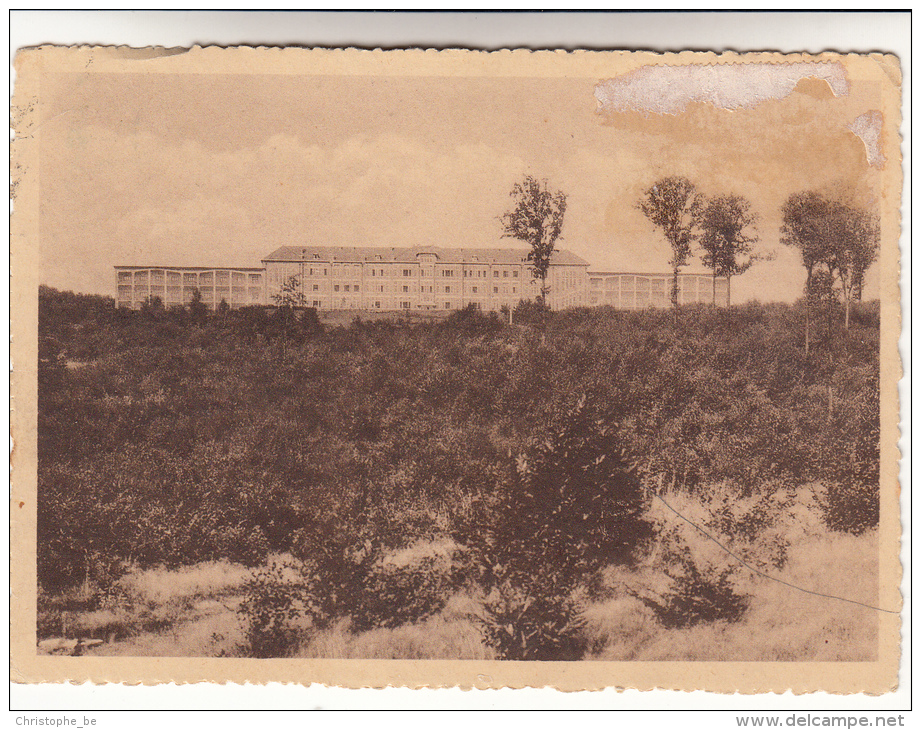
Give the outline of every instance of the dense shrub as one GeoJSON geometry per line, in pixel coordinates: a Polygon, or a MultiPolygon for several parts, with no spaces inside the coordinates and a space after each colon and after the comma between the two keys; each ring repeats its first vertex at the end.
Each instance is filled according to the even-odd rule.
{"type": "Polygon", "coordinates": [[[483,584],[488,593],[484,623],[486,639],[502,659],[528,658],[554,660],[578,658],[580,622],[577,606],[571,597],[574,590],[594,572],[608,564],[628,562],[652,531],[646,518],[647,498],[636,468],[619,443],[615,425],[581,399],[553,422],[546,438],[518,460],[517,474],[500,501],[482,549],[483,584]]]}
{"type": "MultiPolygon", "coordinates": [[[[858,533],[877,524],[879,493],[879,314],[872,303],[855,307],[850,332],[823,324],[807,357],[802,344],[804,304],[736,306],[731,317],[711,307],[684,307],[679,326],[668,311],[619,312],[604,307],[547,313],[522,304],[511,326],[471,308],[440,321],[405,318],[324,327],[317,312],[255,307],[203,315],[184,306],[164,311],[153,301],[143,312],[116,309],[112,300],[41,289],[39,299],[38,487],[39,581],[52,592],[131,566],[181,565],[221,558],[258,566],[272,553],[290,552],[305,566],[297,601],[313,595],[301,618],[321,624],[349,615],[356,629],[424,620],[462,585],[478,583],[498,627],[509,606],[525,616],[511,643],[553,657],[578,653],[579,613],[573,592],[599,568],[613,562],[628,562],[653,530],[645,515],[647,490],[691,494],[701,501],[720,483],[751,510],[711,504],[734,531],[771,531],[769,516],[783,509],[764,494],[766,486],[779,494],[808,482],[824,485],[823,509],[830,527],[858,533]],[[387,555],[448,534],[473,564],[449,570],[437,562],[388,567],[387,555]]],[[[712,604],[732,607],[719,574],[675,571],[674,587],[655,598],[670,612],[698,584],[711,586],[712,604]]],[[[757,550],[772,565],[783,563],[783,547],[762,539],[757,550]]],[[[709,617],[708,609],[686,607],[676,613],[709,617]]]]}
{"type": "Polygon", "coordinates": [[[301,633],[295,622],[304,614],[305,608],[303,603],[304,589],[297,581],[297,571],[290,566],[272,565],[259,570],[244,586],[244,599],[240,607],[240,613],[245,625],[245,644],[241,649],[244,655],[256,658],[272,658],[289,656],[297,649],[301,633]]]}

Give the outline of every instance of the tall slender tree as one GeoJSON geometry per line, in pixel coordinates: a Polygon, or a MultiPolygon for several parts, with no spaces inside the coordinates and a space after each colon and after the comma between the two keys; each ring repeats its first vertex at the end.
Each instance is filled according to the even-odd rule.
{"type": "Polygon", "coordinates": [[[716,302],[716,277],[725,277],[727,281],[727,306],[731,306],[731,278],[748,270],[758,259],[752,249],[759,239],[754,229],[757,221],[757,215],[750,212],[750,202],[738,195],[725,195],[711,198],[705,203],[700,216],[700,245],[704,252],[702,259],[703,264],[712,271],[714,303],[716,302]]]}
{"type": "Polygon", "coordinates": [[[866,211],[835,200],[829,206],[832,216],[830,224],[831,235],[826,256],[826,262],[830,273],[840,284],[845,304],[845,330],[849,329],[851,302],[862,297],[863,282],[866,271],[878,256],[880,237],[879,220],[866,211]]]}
{"type": "Polygon", "coordinates": [[[782,208],[783,219],[780,242],[799,251],[802,263],[806,270],[805,294],[806,306],[805,351],[809,355],[810,343],[813,275],[818,267],[827,260],[828,255],[831,230],[830,222],[832,218],[829,201],[814,191],[794,193],[786,200],[782,208]]]}
{"type": "Polygon", "coordinates": [[[510,194],[514,202],[513,208],[502,216],[503,237],[517,238],[531,246],[528,257],[533,278],[540,282],[540,302],[546,307],[549,290],[547,282],[551,258],[557,241],[560,237],[567,205],[567,196],[561,191],[551,190],[547,180],[539,180],[527,174],[522,181],[515,183],[510,194]]]}
{"type": "Polygon", "coordinates": [[[693,243],[697,237],[697,224],[701,206],[701,199],[693,183],[685,177],[674,176],[661,179],[645,191],[637,206],[654,225],[661,229],[672,250],[670,262],[673,274],[671,293],[671,299],[676,319],[678,315],[678,275],[681,268],[687,265],[693,243]]]}

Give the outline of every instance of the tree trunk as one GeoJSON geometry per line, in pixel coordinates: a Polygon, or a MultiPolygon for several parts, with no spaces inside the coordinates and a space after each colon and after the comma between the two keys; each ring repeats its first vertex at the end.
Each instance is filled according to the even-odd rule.
{"type": "Polygon", "coordinates": [[[727,298],[726,305],[727,315],[727,319],[731,326],[731,317],[732,313],[731,308],[731,276],[727,276],[727,298]]]}
{"type": "Polygon", "coordinates": [[[805,354],[808,358],[810,350],[810,330],[811,308],[812,299],[811,296],[811,287],[812,269],[808,267],[807,271],[806,294],[806,317],[805,340],[805,354]]]}
{"type": "Polygon", "coordinates": [[[678,322],[678,305],[678,278],[679,268],[676,262],[673,266],[673,273],[671,297],[674,314],[674,318],[676,325],[678,322]]]}
{"type": "Polygon", "coordinates": [[[712,303],[714,307],[717,306],[716,293],[716,286],[717,276],[715,268],[714,269],[712,280],[712,303]]]}
{"type": "Polygon", "coordinates": [[[845,296],[845,330],[849,331],[850,308],[851,302],[851,296],[849,291],[845,288],[844,294],[845,296]]]}

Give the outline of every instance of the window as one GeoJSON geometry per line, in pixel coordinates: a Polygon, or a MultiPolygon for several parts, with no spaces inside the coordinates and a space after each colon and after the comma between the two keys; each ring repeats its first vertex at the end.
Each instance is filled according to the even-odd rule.
{"type": "Polygon", "coordinates": [[[517,287],[513,286],[512,288],[512,292],[515,293],[517,293],[517,287]]]}
{"type": "Polygon", "coordinates": [[[445,293],[450,293],[451,291],[451,287],[449,286],[445,286],[445,293]]]}
{"type": "Polygon", "coordinates": [[[372,268],[371,271],[371,276],[374,277],[376,276],[376,270],[372,268]]]}
{"type": "Polygon", "coordinates": [[[357,285],[354,285],[354,291],[357,292],[359,291],[359,285],[355,284],[357,285]]]}
{"type": "Polygon", "coordinates": [[[410,309],[412,304],[408,301],[401,301],[401,308],[406,309],[410,309]]]}
{"type": "Polygon", "coordinates": [[[402,288],[402,289],[404,293],[408,293],[409,291],[409,286],[405,285],[402,288]]]}
{"type": "Polygon", "coordinates": [[[513,278],[518,278],[519,274],[518,270],[515,270],[512,272],[513,278]]]}
{"type": "Polygon", "coordinates": [[[498,270],[494,270],[493,272],[494,278],[498,278],[499,276],[499,272],[498,270]]]}
{"type": "Polygon", "coordinates": [[[473,288],[472,286],[472,291],[474,294],[478,293],[478,289],[475,285],[473,288]]]}
{"type": "Polygon", "coordinates": [[[411,277],[412,275],[412,270],[410,269],[403,269],[403,276],[406,277],[411,277]]]}
{"type": "Polygon", "coordinates": [[[321,306],[321,302],[318,300],[314,300],[313,303],[313,307],[316,308],[320,308],[321,306]]]}
{"type": "Polygon", "coordinates": [[[442,272],[443,277],[453,277],[453,270],[449,269],[443,269],[442,272]]]}
{"type": "Polygon", "coordinates": [[[340,288],[341,287],[337,284],[333,286],[334,292],[339,292],[340,288]]]}
{"type": "Polygon", "coordinates": [[[344,284],[344,290],[345,292],[349,292],[350,290],[350,285],[346,284],[345,286],[344,284]]]}
{"type": "Polygon", "coordinates": [[[312,286],[312,290],[314,291],[318,291],[319,289],[319,288],[318,284],[313,284],[312,286]]]}
{"type": "Polygon", "coordinates": [[[497,287],[493,287],[493,292],[494,294],[498,294],[499,292],[499,288],[497,287]]]}
{"type": "Polygon", "coordinates": [[[451,307],[451,303],[449,302],[444,302],[444,309],[450,309],[451,307]]]}
{"type": "Polygon", "coordinates": [[[503,276],[504,278],[508,278],[509,274],[508,270],[504,270],[503,272],[503,276]]]}
{"type": "Polygon", "coordinates": [[[381,306],[381,302],[379,301],[375,301],[374,303],[374,307],[379,309],[381,306]]]}

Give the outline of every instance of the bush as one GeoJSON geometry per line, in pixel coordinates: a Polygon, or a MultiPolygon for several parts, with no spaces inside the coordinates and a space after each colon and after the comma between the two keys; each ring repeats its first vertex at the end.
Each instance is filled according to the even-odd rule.
{"type": "Polygon", "coordinates": [[[300,633],[294,622],[305,613],[304,588],[296,579],[301,575],[294,566],[281,564],[269,566],[257,572],[252,579],[244,584],[245,597],[240,607],[240,614],[245,626],[245,646],[241,647],[243,655],[259,658],[288,657],[298,648],[300,633]]]}
{"type": "Polygon", "coordinates": [[[824,521],[829,528],[836,531],[859,535],[878,526],[880,514],[880,492],[878,484],[862,482],[854,480],[848,483],[831,482],[820,495],[819,501],[824,521]]]}
{"type": "Polygon", "coordinates": [[[488,598],[485,604],[484,637],[501,658],[568,659],[580,647],[578,615],[572,597],[574,590],[600,568],[612,563],[630,562],[635,551],[652,533],[645,515],[648,502],[635,466],[618,443],[615,425],[593,411],[583,396],[552,425],[546,438],[518,461],[517,475],[497,508],[496,520],[482,549],[481,568],[488,598]]]}
{"type": "Polygon", "coordinates": [[[628,589],[628,593],[638,599],[654,612],[659,622],[666,628],[683,628],[716,621],[734,622],[741,619],[748,607],[749,598],[736,590],[735,579],[741,566],[728,556],[718,562],[708,562],[695,555],[680,529],[663,530],[659,537],[661,550],[652,569],[662,573],[648,581],[645,587],[628,589]]]}
{"type": "Polygon", "coordinates": [[[484,600],[484,615],[479,620],[486,643],[495,650],[497,657],[505,660],[574,661],[582,659],[589,645],[584,633],[585,621],[577,604],[571,595],[548,593],[545,586],[533,582],[529,585],[504,581],[492,589],[484,600]]]}
{"type": "Polygon", "coordinates": [[[740,621],[748,607],[749,598],[736,592],[732,580],[733,570],[730,566],[721,570],[714,569],[704,570],[688,557],[681,557],[680,562],[681,572],[668,569],[667,573],[673,583],[671,589],[661,597],[649,592],[633,592],[635,596],[654,612],[659,622],[666,628],[683,628],[719,620],[731,622],[740,621]]]}

